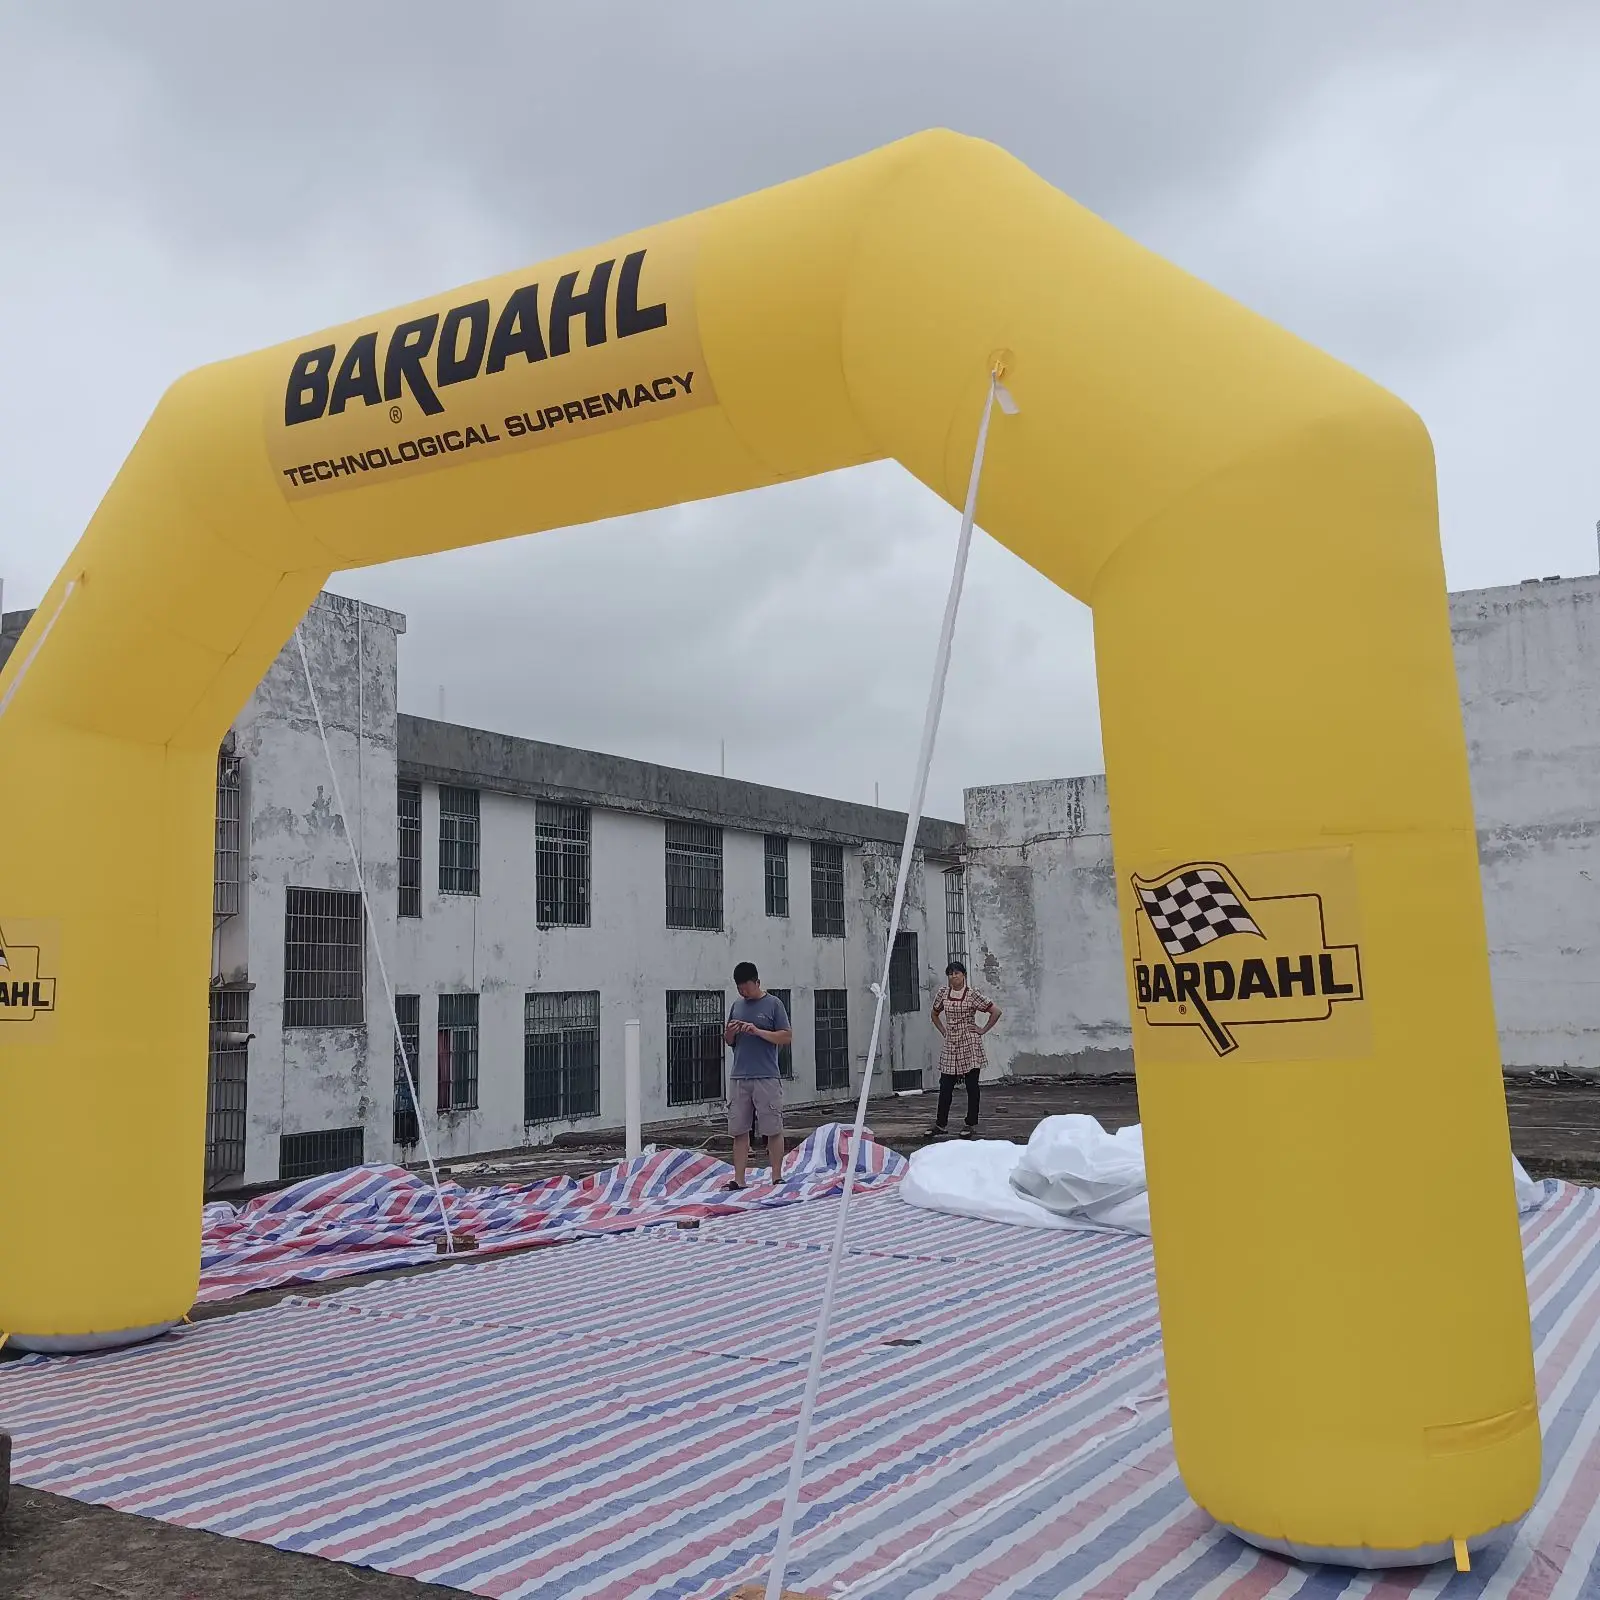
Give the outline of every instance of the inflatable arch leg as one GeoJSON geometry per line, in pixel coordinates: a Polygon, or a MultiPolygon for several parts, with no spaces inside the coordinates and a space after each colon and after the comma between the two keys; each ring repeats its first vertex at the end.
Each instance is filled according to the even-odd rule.
{"type": "Polygon", "coordinates": [[[801,180],[538,267],[190,374],[168,391],[40,612],[76,586],[0,724],[6,844],[0,887],[7,1007],[0,1025],[0,1327],[24,1342],[109,1340],[177,1320],[195,1292],[203,1120],[212,786],[217,743],[326,577],[340,569],[707,497],[890,456],[958,505],[992,357],[1003,349],[1021,413],[992,438],[979,515],[985,528],[1092,610],[1176,1449],[1188,1488],[1216,1518],[1257,1538],[1372,1557],[1475,1539],[1526,1510],[1540,1475],[1529,1326],[1427,434],[1410,410],[1368,381],[1138,247],[989,145],[932,132],[801,180]]]}

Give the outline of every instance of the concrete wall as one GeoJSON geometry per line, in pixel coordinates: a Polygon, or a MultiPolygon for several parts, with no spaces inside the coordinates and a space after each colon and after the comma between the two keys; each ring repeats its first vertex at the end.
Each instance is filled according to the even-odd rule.
{"type": "MultiPolygon", "coordinates": [[[[369,1159],[388,1154],[392,1129],[392,1031],[382,985],[368,945],[365,992],[366,1027],[358,1028],[283,1028],[286,889],[292,887],[354,890],[357,882],[297,651],[292,643],[279,656],[235,725],[236,750],[242,759],[245,872],[240,914],[218,928],[217,974],[223,981],[251,983],[246,1182],[277,1177],[280,1135],[362,1125],[369,1159]]],[[[356,846],[361,854],[378,938],[385,950],[394,950],[397,875],[395,702],[397,639],[406,624],[399,615],[327,594],[315,602],[302,626],[313,679],[356,846]]]]}
{"type": "MultiPolygon", "coordinates": [[[[1511,1070],[1554,1068],[1600,1073],[1600,578],[1588,577],[1453,594],[1450,609],[1478,825],[1492,974],[1504,1063],[1511,1070]]],[[[989,1051],[994,1064],[1017,1075],[1130,1070],[1131,1038],[1121,961],[1104,778],[1094,777],[970,789],[966,796],[974,973],[1007,1012],[989,1051]]]]}

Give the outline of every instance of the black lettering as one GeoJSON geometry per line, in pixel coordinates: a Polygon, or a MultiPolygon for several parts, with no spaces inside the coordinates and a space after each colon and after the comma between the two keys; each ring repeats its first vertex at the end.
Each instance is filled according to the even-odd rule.
{"type": "Polygon", "coordinates": [[[417,441],[420,452],[423,457],[432,457],[440,454],[440,445],[437,436],[427,435],[417,441]]]}
{"type": "Polygon", "coordinates": [[[288,478],[291,484],[298,486],[298,468],[283,469],[283,475],[288,478]]]}
{"type": "Polygon", "coordinates": [[[1331,954],[1326,953],[1319,955],[1319,964],[1322,994],[1330,996],[1349,995],[1355,992],[1355,984],[1343,984],[1336,981],[1335,974],[1334,959],[1331,954]]]}
{"type": "Polygon", "coordinates": [[[314,475],[311,464],[302,464],[298,469],[302,485],[309,484],[314,475]]]}
{"type": "Polygon", "coordinates": [[[584,399],[583,404],[586,415],[591,419],[597,419],[605,415],[599,395],[591,395],[584,399]]]}
{"type": "Polygon", "coordinates": [[[481,429],[485,442],[500,442],[501,436],[493,433],[488,424],[482,424],[481,429]]]}
{"type": "Polygon", "coordinates": [[[1303,995],[1314,996],[1317,991],[1313,958],[1310,954],[1300,957],[1297,964],[1291,963],[1290,958],[1281,955],[1276,959],[1279,998],[1289,998],[1298,983],[1303,995]]]}
{"type": "Polygon", "coordinates": [[[331,463],[332,473],[334,478],[351,474],[352,470],[349,457],[335,458],[331,463]]]}
{"type": "Polygon", "coordinates": [[[541,414],[546,424],[552,427],[563,420],[562,407],[553,405],[543,408],[541,414]]]}
{"type": "Polygon", "coordinates": [[[547,355],[541,334],[538,310],[538,284],[530,284],[517,289],[508,299],[499,316],[490,345],[485,371],[492,374],[503,371],[510,356],[521,353],[528,363],[545,360],[547,355]]]}
{"type": "Polygon", "coordinates": [[[423,361],[431,349],[439,320],[436,312],[398,325],[390,336],[385,361],[384,398],[392,402],[401,397],[402,381],[406,384],[426,415],[435,415],[444,410],[423,369],[423,361]]]}
{"type": "Polygon", "coordinates": [[[666,304],[662,303],[642,308],[638,305],[639,282],[646,251],[640,250],[629,254],[624,258],[619,276],[616,316],[618,338],[627,337],[666,326],[668,321],[666,304]]]}
{"type": "Polygon", "coordinates": [[[529,430],[522,416],[518,415],[505,417],[504,423],[508,436],[513,438],[520,437],[529,430]]]}
{"type": "Polygon", "coordinates": [[[655,403],[656,396],[642,383],[635,386],[633,398],[635,407],[644,403],[655,403]]]}
{"type": "Polygon", "coordinates": [[[470,448],[475,445],[481,445],[487,442],[476,426],[469,425],[465,432],[465,447],[470,448]]]}
{"type": "Polygon", "coordinates": [[[561,408],[566,420],[570,422],[576,422],[583,419],[584,409],[582,402],[578,401],[567,401],[561,408]]]}
{"type": "Polygon", "coordinates": [[[327,345],[303,353],[297,357],[288,379],[285,400],[285,425],[291,426],[322,417],[328,404],[329,392],[328,377],[336,352],[336,345],[327,345]]]}
{"type": "Polygon", "coordinates": [[[333,384],[328,410],[329,415],[342,414],[348,401],[356,398],[368,405],[378,404],[381,399],[377,373],[376,332],[370,332],[360,336],[353,342],[342,363],[333,384]]]}
{"type": "Polygon", "coordinates": [[[552,297],[549,324],[549,349],[552,357],[569,353],[570,323],[581,312],[585,318],[585,346],[592,347],[605,343],[607,337],[605,314],[608,288],[614,261],[609,259],[598,263],[592,269],[589,287],[580,294],[576,292],[577,270],[561,275],[552,297]]]}
{"type": "Polygon", "coordinates": [[[1227,1001],[1234,996],[1235,978],[1230,964],[1219,961],[1207,961],[1204,966],[1206,1000],[1213,1002],[1227,1001]]]}
{"type": "Polygon", "coordinates": [[[1198,1002],[1200,998],[1201,970],[1197,963],[1180,962],[1175,965],[1174,969],[1176,981],[1176,999],[1180,1002],[1198,1002]]]}
{"type": "Polygon", "coordinates": [[[364,473],[370,469],[368,463],[363,455],[358,454],[344,457],[347,466],[364,473]]]}
{"type": "Polygon", "coordinates": [[[32,1006],[36,1009],[50,1009],[50,1003],[43,996],[41,983],[35,981],[32,986],[32,1006]]]}
{"type": "Polygon", "coordinates": [[[364,452],[364,459],[367,467],[371,469],[381,469],[385,464],[384,451],[377,449],[372,449],[364,452]]]}
{"type": "Polygon", "coordinates": [[[1152,1000],[1158,1002],[1162,1000],[1173,1001],[1175,996],[1170,972],[1165,963],[1158,963],[1153,967],[1151,988],[1152,1000]]]}
{"type": "Polygon", "coordinates": [[[28,1006],[30,1002],[28,981],[16,981],[11,986],[11,1006],[16,1007],[28,1006]]]}
{"type": "Polygon", "coordinates": [[[674,375],[674,381],[681,385],[683,393],[687,395],[692,393],[693,372],[683,375],[674,375]]]}
{"type": "Polygon", "coordinates": [[[488,336],[490,306],[487,298],[469,304],[452,308],[446,313],[440,332],[436,366],[437,381],[440,387],[472,379],[477,376],[483,360],[488,336]],[[464,322],[467,328],[468,337],[465,352],[460,351],[460,332],[464,322]]]}
{"type": "Polygon", "coordinates": [[[447,431],[439,437],[445,449],[452,452],[459,451],[465,448],[460,430],[453,429],[447,431]]]}
{"type": "Polygon", "coordinates": [[[333,477],[329,461],[319,460],[313,464],[314,474],[317,481],[331,481],[333,477]]]}
{"type": "Polygon", "coordinates": [[[421,453],[417,442],[413,440],[404,440],[399,443],[399,453],[402,460],[409,462],[419,460],[421,453]]]}
{"type": "Polygon", "coordinates": [[[652,387],[658,400],[669,400],[675,397],[675,390],[671,379],[666,377],[659,377],[653,380],[652,387]],[[662,391],[665,384],[665,392],[662,391]]]}
{"type": "Polygon", "coordinates": [[[0,1006],[10,1007],[10,995],[9,984],[4,981],[0,981],[0,1006]]]}
{"type": "Polygon", "coordinates": [[[625,387],[618,390],[615,394],[607,393],[601,396],[604,406],[604,410],[608,414],[614,411],[622,411],[630,408],[632,403],[629,392],[625,387]]]}
{"type": "Polygon", "coordinates": [[[1242,964],[1238,993],[1239,1000],[1246,1000],[1258,993],[1268,998],[1277,998],[1264,961],[1259,958],[1248,958],[1242,964]]]}
{"type": "Polygon", "coordinates": [[[1150,970],[1148,965],[1138,962],[1135,966],[1136,990],[1139,1003],[1148,1004],[1151,998],[1150,977],[1150,970]]]}

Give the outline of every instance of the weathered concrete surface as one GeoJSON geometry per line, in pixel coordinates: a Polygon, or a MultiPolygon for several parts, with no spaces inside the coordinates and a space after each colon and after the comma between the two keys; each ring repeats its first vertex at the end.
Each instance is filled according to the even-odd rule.
{"type": "Polygon", "coordinates": [[[1469,747],[1496,1005],[1504,1059],[1509,1067],[1600,1071],[1600,578],[1584,577],[1453,595],[1451,618],[1469,747]]]}
{"type": "Polygon", "coordinates": [[[992,1069],[1021,1076],[1131,1071],[1131,1039],[1122,973],[1106,788],[1102,775],[967,789],[968,899],[972,923],[972,977],[1001,1006],[1004,1016],[988,1048],[992,1069]]]}

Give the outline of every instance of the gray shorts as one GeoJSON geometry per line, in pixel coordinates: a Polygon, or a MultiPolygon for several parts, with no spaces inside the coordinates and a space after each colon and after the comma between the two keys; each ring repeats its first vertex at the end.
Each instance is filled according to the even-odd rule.
{"type": "Polygon", "coordinates": [[[734,1136],[748,1135],[754,1127],[764,1138],[783,1133],[782,1112],[782,1086],[780,1078],[755,1078],[735,1077],[730,1080],[728,1105],[729,1131],[734,1136]]]}

